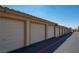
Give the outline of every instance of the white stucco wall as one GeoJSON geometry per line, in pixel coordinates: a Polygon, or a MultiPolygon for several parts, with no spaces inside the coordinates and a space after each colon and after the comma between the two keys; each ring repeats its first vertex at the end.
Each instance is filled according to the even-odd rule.
{"type": "Polygon", "coordinates": [[[11,20],[4,18],[0,18],[0,52],[5,52],[10,51],[15,49],[20,48],[24,46],[24,23],[20,21],[11,20]]]}

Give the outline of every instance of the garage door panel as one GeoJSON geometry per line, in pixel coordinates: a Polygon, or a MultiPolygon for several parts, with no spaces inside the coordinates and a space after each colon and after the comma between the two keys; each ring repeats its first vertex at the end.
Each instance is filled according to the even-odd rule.
{"type": "Polygon", "coordinates": [[[60,28],[60,35],[62,35],[62,28],[60,28]]]}
{"type": "Polygon", "coordinates": [[[34,43],[41,41],[45,39],[45,25],[37,24],[31,23],[31,44],[34,43]]]}
{"type": "Polygon", "coordinates": [[[2,52],[6,51],[5,52],[19,48],[23,47],[24,45],[24,22],[14,20],[6,19],[2,18],[1,20],[0,18],[0,24],[1,22],[3,27],[0,26],[0,28],[3,30],[0,30],[2,33],[0,33],[0,49],[3,49],[1,50],[0,51],[4,51],[2,52]]]}
{"type": "Polygon", "coordinates": [[[56,33],[56,37],[60,36],[59,35],[59,28],[56,28],[56,32],[54,33],[56,33]]]}
{"type": "Polygon", "coordinates": [[[0,18],[0,41],[1,43],[1,38],[4,38],[2,37],[3,35],[3,29],[4,31],[3,26],[3,22],[0,18]]]}
{"type": "Polygon", "coordinates": [[[48,26],[47,29],[47,39],[50,38],[54,37],[54,27],[52,26],[48,26]]]}

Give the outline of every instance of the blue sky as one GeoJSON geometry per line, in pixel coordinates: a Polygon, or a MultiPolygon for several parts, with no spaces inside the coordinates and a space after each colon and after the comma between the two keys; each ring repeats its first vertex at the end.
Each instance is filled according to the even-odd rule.
{"type": "Polygon", "coordinates": [[[60,25],[62,25],[68,27],[77,28],[78,25],[79,27],[79,6],[77,5],[3,5],[5,6],[16,10],[30,14],[44,19],[57,23],[60,25]]]}

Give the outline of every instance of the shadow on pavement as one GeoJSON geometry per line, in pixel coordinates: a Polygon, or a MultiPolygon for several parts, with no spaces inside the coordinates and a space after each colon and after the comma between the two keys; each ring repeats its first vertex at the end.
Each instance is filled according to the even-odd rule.
{"type": "Polygon", "coordinates": [[[24,47],[13,51],[8,52],[11,53],[51,53],[55,51],[61,44],[65,42],[66,39],[72,35],[71,31],[70,33],[68,33],[62,36],[56,38],[54,37],[55,38],[50,38],[50,39],[38,42],[29,46],[24,47]]]}

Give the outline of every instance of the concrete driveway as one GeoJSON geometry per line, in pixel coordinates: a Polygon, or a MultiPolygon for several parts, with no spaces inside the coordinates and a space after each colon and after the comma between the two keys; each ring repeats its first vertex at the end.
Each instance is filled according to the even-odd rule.
{"type": "Polygon", "coordinates": [[[63,44],[53,53],[79,53],[79,32],[75,32],[72,34],[73,35],[69,37],[64,43],[65,44],[63,44]]]}

